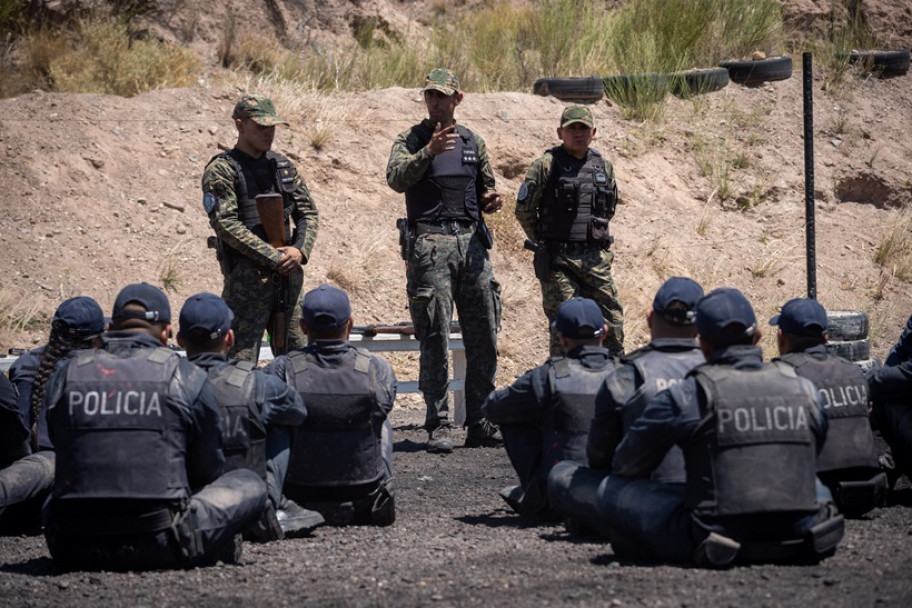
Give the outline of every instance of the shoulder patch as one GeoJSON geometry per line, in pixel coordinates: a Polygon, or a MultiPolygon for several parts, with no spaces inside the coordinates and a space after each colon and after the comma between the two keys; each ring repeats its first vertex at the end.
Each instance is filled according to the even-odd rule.
{"type": "Polygon", "coordinates": [[[215,207],[217,202],[216,198],[214,194],[210,192],[205,192],[203,199],[203,207],[207,214],[210,214],[215,207]]]}
{"type": "Polygon", "coordinates": [[[523,182],[518,192],[517,196],[517,200],[521,202],[527,198],[528,194],[528,187],[526,182],[523,182]]]}

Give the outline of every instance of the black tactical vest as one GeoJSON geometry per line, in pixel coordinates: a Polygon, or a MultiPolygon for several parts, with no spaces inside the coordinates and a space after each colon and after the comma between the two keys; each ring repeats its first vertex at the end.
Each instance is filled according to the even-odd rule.
{"type": "Polygon", "coordinates": [[[760,513],[816,511],[815,438],[811,426],[816,403],[805,394],[792,367],[779,364],[767,364],[758,369],[737,370],[732,367],[706,364],[692,371],[706,397],[706,404],[701,406],[702,420],[685,449],[687,476],[685,504],[699,516],[722,516],[760,513]]]}
{"type": "Polygon", "coordinates": [[[798,375],[807,378],[813,382],[822,398],[829,424],[826,441],[817,458],[817,472],[825,472],[856,467],[878,469],[877,454],[868,416],[868,385],[863,373],[854,363],[826,353],[816,354],[797,352],[782,355],[779,359],[793,366],[798,375]]]}
{"type": "Polygon", "coordinates": [[[614,214],[616,203],[616,187],[612,171],[608,170],[600,152],[590,149],[585,160],[576,159],[560,145],[549,150],[553,157],[549,180],[542,193],[541,214],[538,230],[540,239],[547,241],[604,243],[609,240],[608,222],[614,214]]]}
{"type": "Polygon", "coordinates": [[[286,382],[300,393],[309,412],[304,423],[296,429],[285,483],[297,486],[333,487],[358,485],[378,480],[383,474],[380,440],[383,419],[372,415],[379,410],[376,401],[376,376],[370,364],[370,355],[365,349],[356,349],[356,356],[339,367],[322,367],[307,352],[299,351],[289,354],[286,369],[286,382]]]}
{"type": "Polygon", "coordinates": [[[238,208],[239,220],[249,229],[265,240],[266,236],[259,217],[255,199],[258,194],[276,192],[283,194],[283,203],[285,215],[286,235],[286,244],[291,237],[288,219],[293,211],[294,203],[290,196],[295,190],[296,169],[289,159],[271,150],[258,159],[251,158],[235,149],[212,157],[226,159],[231,163],[237,174],[235,186],[238,208]]]}
{"type": "MultiPolygon", "coordinates": [[[[421,180],[406,191],[405,195],[408,219],[413,222],[446,219],[462,219],[479,220],[479,212],[476,187],[476,179],[478,174],[479,156],[475,139],[469,131],[460,125],[456,125],[454,132],[460,136],[455,140],[456,147],[434,157],[421,180]]],[[[423,147],[429,141],[433,130],[420,133],[423,147]]],[[[419,128],[428,131],[427,127],[422,124],[419,128]]]]}
{"type": "Polygon", "coordinates": [[[257,473],[266,480],[266,431],[261,419],[255,392],[257,383],[253,372],[254,364],[245,360],[234,360],[228,365],[210,368],[209,381],[215,391],[220,410],[222,430],[222,448],[226,461],[225,472],[245,467],[257,473]]]}
{"type": "Polygon", "coordinates": [[[56,498],[125,499],[170,499],[186,497],[188,485],[185,462],[180,449],[186,442],[185,427],[179,412],[169,403],[168,390],[178,365],[179,355],[167,348],[143,348],[113,353],[103,350],[79,351],[69,365],[62,398],[57,404],[67,432],[57,432],[55,444],[57,455],[54,493],[56,498]]]}
{"type": "MultiPolygon", "coordinates": [[[[622,412],[622,426],[625,434],[633,423],[644,411],[647,403],[658,393],[683,380],[689,371],[706,361],[699,348],[695,345],[693,349],[666,351],[656,349],[648,351],[630,362],[636,369],[642,382],[631,397],[624,405],[622,412]]],[[[685,472],[683,454],[679,446],[673,446],[650,476],[651,479],[666,482],[684,482],[685,472]]]]}
{"type": "Polygon", "coordinates": [[[544,422],[543,443],[543,472],[547,473],[559,460],[570,460],[587,464],[586,446],[589,429],[595,410],[595,398],[606,376],[614,370],[613,360],[608,359],[604,368],[588,368],[575,358],[553,357],[549,378],[552,386],[553,406],[544,422]]]}

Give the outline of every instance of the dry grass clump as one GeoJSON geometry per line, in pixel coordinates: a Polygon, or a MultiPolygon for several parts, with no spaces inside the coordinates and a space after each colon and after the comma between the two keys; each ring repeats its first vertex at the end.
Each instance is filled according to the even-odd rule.
{"type": "Polygon", "coordinates": [[[884,234],[876,248],[875,257],[875,262],[882,267],[891,276],[904,281],[912,281],[912,214],[907,210],[893,212],[888,220],[884,234]]]}
{"type": "Polygon", "coordinates": [[[14,344],[10,342],[14,336],[20,336],[25,332],[38,330],[49,326],[50,320],[46,313],[41,312],[41,308],[38,304],[36,299],[25,297],[21,294],[14,293],[7,289],[0,288],[0,349],[4,352],[11,347],[21,347],[21,344],[14,344]]]}

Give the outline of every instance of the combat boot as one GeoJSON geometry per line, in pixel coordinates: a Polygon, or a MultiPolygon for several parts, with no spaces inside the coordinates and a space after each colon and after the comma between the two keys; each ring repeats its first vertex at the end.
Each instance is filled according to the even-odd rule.
{"type": "Polygon", "coordinates": [[[503,439],[498,427],[483,418],[477,422],[469,426],[467,432],[467,436],[464,445],[466,448],[489,447],[503,447],[503,439]]]}
{"type": "Polygon", "coordinates": [[[441,425],[428,431],[428,438],[426,446],[426,451],[430,453],[448,453],[452,452],[454,447],[451,437],[451,427],[448,425],[441,425]]]}
{"type": "Polygon", "coordinates": [[[290,499],[283,497],[280,508],[276,511],[277,518],[283,532],[286,537],[303,536],[310,534],[314,529],[324,524],[325,520],[322,514],[316,511],[305,509],[290,499]]]}
{"type": "Polygon", "coordinates": [[[521,514],[522,512],[522,502],[524,495],[523,488],[519,485],[504,487],[499,493],[501,497],[514,512],[521,514]]]}
{"type": "Polygon", "coordinates": [[[741,547],[740,543],[734,540],[716,533],[712,531],[707,538],[703,540],[697,548],[694,555],[694,561],[698,567],[719,569],[728,567],[733,563],[741,547]]]}

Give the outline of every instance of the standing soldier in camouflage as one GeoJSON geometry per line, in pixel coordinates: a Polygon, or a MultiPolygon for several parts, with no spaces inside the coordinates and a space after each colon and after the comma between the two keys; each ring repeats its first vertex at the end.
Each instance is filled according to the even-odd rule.
{"type": "Polygon", "coordinates": [[[405,193],[407,220],[400,221],[407,265],[407,288],[410,312],[421,347],[419,384],[427,406],[428,452],[446,453],[452,451],[448,399],[449,377],[448,355],[449,325],[456,304],[466,351],[466,447],[498,446],[503,444],[498,430],[482,418],[481,403],[494,388],[497,357],[497,334],[500,322],[500,286],[494,277],[487,250],[493,245],[481,214],[499,211],[503,201],[495,189],[495,179],[483,139],[454,120],[454,112],[463,98],[457,75],[440,67],[427,75],[423,94],[429,117],[399,135],[393,144],[387,168],[387,182],[396,192],[405,193]]]}
{"type": "Polygon", "coordinates": [[[207,165],[202,178],[203,204],[216,235],[217,248],[224,281],[222,296],[236,316],[234,328],[236,339],[229,356],[254,362],[258,360],[260,342],[271,316],[279,313],[284,322],[278,329],[284,331],[284,351],[302,346],[306,343],[298,325],[303,279],[302,265],[307,264],[318,232],[318,212],[305,183],[292,162],[271,149],[277,124],[289,124],[278,116],[273,103],[261,95],[247,95],[237,102],[232,115],[238,135],[235,147],[212,158],[207,165]],[[257,209],[256,196],[268,193],[278,193],[282,196],[285,224],[285,246],[275,247],[270,244],[257,209]]]}
{"type": "Polygon", "coordinates": [[[610,248],[613,238],[609,236],[609,222],[615,211],[617,192],[612,165],[597,151],[589,147],[596,134],[593,117],[589,109],[582,106],[569,106],[562,114],[557,134],[563,145],[551,148],[533,162],[518,193],[515,214],[527,237],[535,243],[535,273],[541,284],[544,312],[552,327],[550,335],[550,351],[552,356],[564,354],[553,327],[560,303],[574,297],[584,297],[594,300],[600,307],[609,329],[604,344],[614,356],[623,354],[623,312],[611,274],[611,268],[614,255],[610,248]]]}

